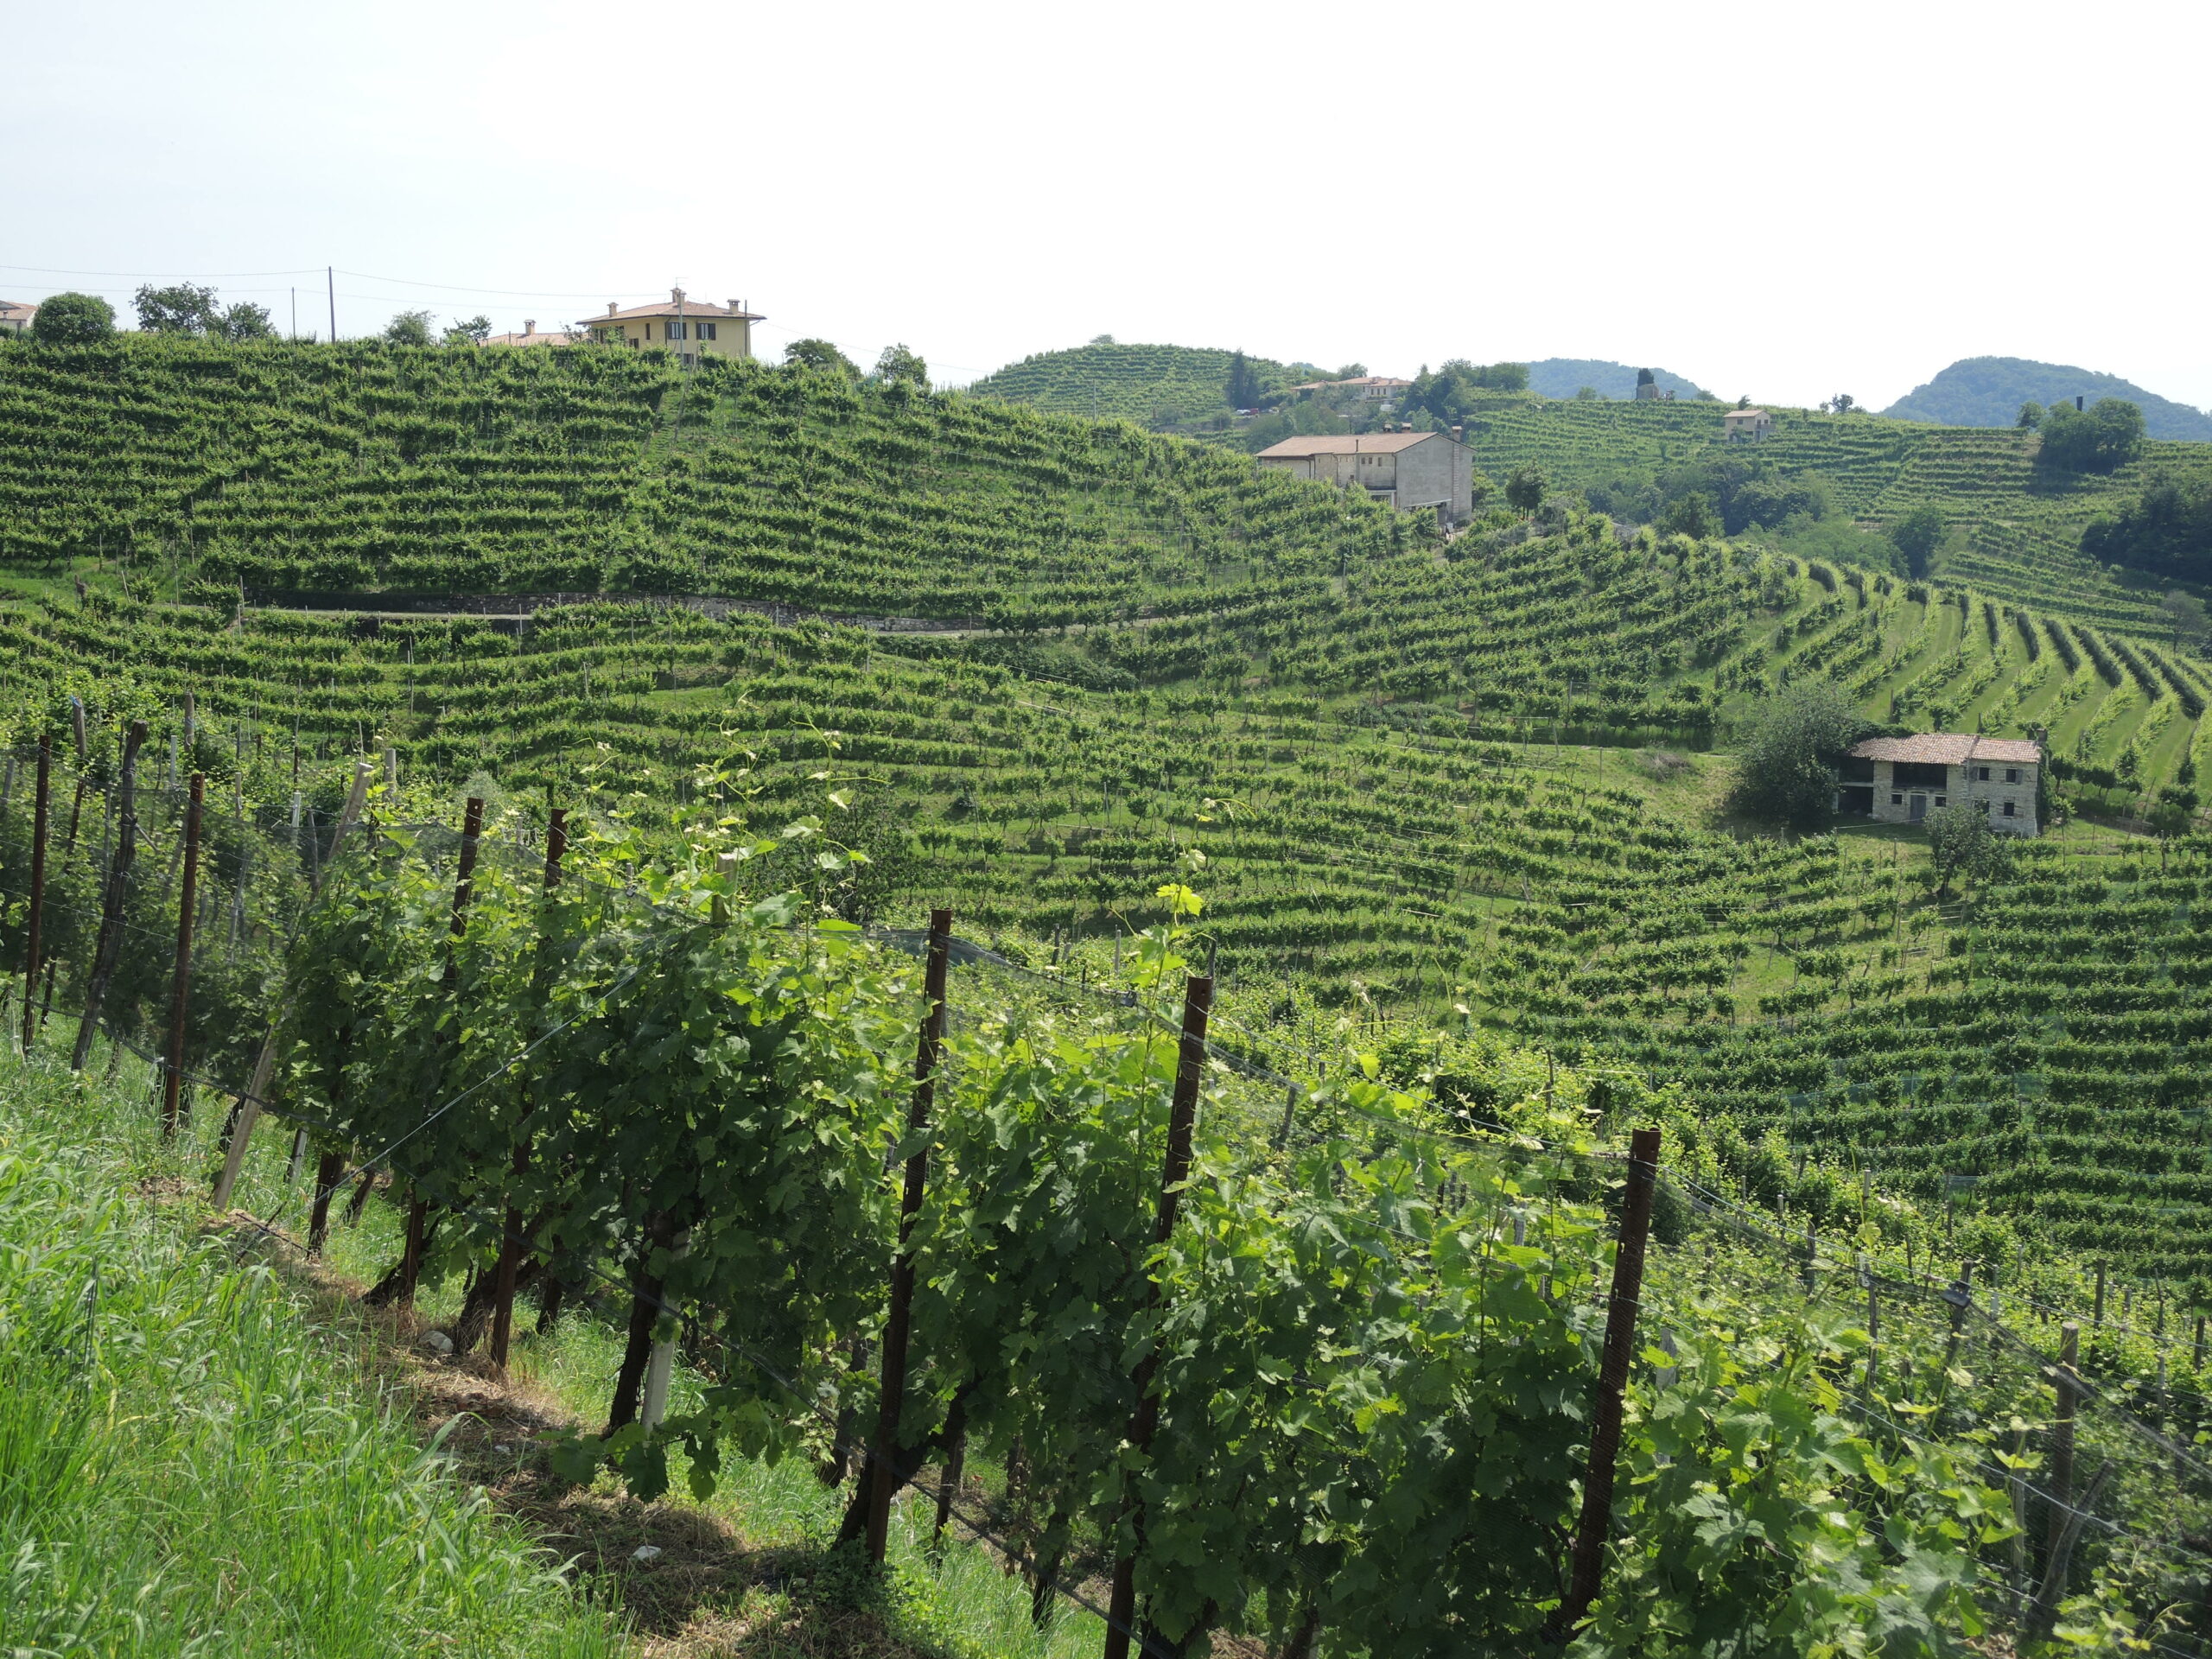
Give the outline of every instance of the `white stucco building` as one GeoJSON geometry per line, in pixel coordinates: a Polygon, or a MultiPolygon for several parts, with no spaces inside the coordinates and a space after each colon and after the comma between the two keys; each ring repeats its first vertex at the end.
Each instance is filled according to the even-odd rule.
{"type": "Polygon", "coordinates": [[[1889,823],[1919,823],[1935,808],[1972,804],[1986,808],[1993,830],[2029,836],[2040,833],[2037,810],[2043,752],[2036,741],[1958,734],[1919,734],[1910,737],[1871,739],[1856,746],[1840,770],[1837,811],[1889,823]]]}

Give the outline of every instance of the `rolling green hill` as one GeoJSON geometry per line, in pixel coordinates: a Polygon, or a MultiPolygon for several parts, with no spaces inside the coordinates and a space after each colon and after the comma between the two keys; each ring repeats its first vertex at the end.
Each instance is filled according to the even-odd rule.
{"type": "Polygon", "coordinates": [[[1942,513],[1952,541],[1936,557],[1936,577],[1969,584],[1995,598],[2152,639],[2171,637],[2153,588],[2133,586],[2085,558],[2079,549],[2082,528],[2133,497],[2158,470],[2212,470],[2212,447],[2153,440],[2142,459],[2108,476],[2050,473],[2036,466],[2034,434],[1938,427],[1862,416],[1777,409],[1774,435],[1757,447],[1723,442],[1724,405],[1711,404],[1595,404],[1495,395],[1469,418],[1465,435],[1479,469],[1497,479],[1524,465],[1541,468],[1554,490],[1605,489],[1630,502],[1655,498],[1671,477],[1708,489],[1718,467],[1783,483],[1818,480],[1847,517],[1872,530],[1888,526],[1924,503],[1942,513]]]}
{"type": "MultiPolygon", "coordinates": [[[[1036,354],[993,372],[967,388],[976,397],[1022,404],[1051,412],[1102,419],[1127,419],[1153,427],[1198,421],[1227,412],[1226,384],[1231,351],[1163,345],[1102,343],[1036,354]]],[[[1290,378],[1285,365],[1265,359],[1249,358],[1264,386],[1281,386],[1290,378]]]]}
{"type": "Polygon", "coordinates": [[[2017,358],[1982,357],[1958,360],[1882,412],[1894,418],[1955,426],[2012,428],[2023,404],[2031,401],[2047,406],[2082,397],[2092,404],[2104,397],[2123,398],[2141,407],[2152,438],[2212,442],[2212,414],[2162,397],[2113,375],[2017,358]]]}
{"type": "MultiPolygon", "coordinates": [[[[1573,398],[1580,389],[1587,386],[1606,399],[1632,399],[1637,385],[1637,367],[1605,359],[1578,359],[1553,358],[1529,362],[1529,391],[1546,397],[1573,398]]],[[[1713,395],[1687,379],[1667,370],[1653,368],[1654,381],[1662,390],[1673,391],[1678,398],[1699,399],[1713,395]]]]}
{"type": "MultiPolygon", "coordinates": [[[[2204,669],[2146,637],[2126,593],[1988,554],[1991,579],[1913,583],[1744,543],[1630,532],[1596,514],[1493,518],[1445,544],[1412,522],[1200,445],[1000,405],[757,368],[683,378],[656,357],[294,346],[238,351],[137,342],[86,353],[0,349],[2,687],[60,730],[73,691],[106,723],[130,710],[168,722],[189,690],[262,800],[289,798],[296,733],[302,788],[328,808],[353,753],[394,746],[408,772],[531,788],[613,767],[651,798],[683,791],[696,766],[743,752],[767,804],[798,802],[830,769],[857,779],[882,867],[868,904],[903,915],[932,897],[1013,938],[1104,938],[1163,882],[1202,871],[1243,1019],[1287,1033],[1326,1014],[1433,1020],[1459,1004],[1512,1029],[1639,1055],[1745,1117],[1857,1148],[1859,1130],[1789,1119],[1790,1084],[1756,1045],[1707,1056],[1709,1033],[1786,1020],[1814,1046],[1852,1041],[1847,1017],[1963,988],[1927,971],[1974,946],[1975,916],[1897,882],[1926,861],[1837,873],[1832,843],[1744,842],[1712,812],[1731,735],[1780,683],[1815,673],[1842,681],[1878,722],[2050,734],[2065,792],[2083,816],[2128,822],[2209,764],[2204,669]],[[339,588],[372,607],[397,590],[479,593],[610,584],[704,588],[732,598],[938,620],[938,632],[884,632],[610,601],[538,610],[528,621],[311,615],[238,600],[238,585],[339,588]],[[1740,918],[1750,894],[1784,912],[1777,931],[1740,918]]],[[[2044,495],[2016,435],[1789,412],[1755,460],[1819,475],[1870,521],[1922,499],[2062,521],[2126,482],[2044,495]]],[[[1718,407],[1486,399],[1470,435],[1489,471],[1530,462],[1560,481],[1719,456],[1718,407]]],[[[2067,1168],[2121,1169],[2158,1123],[2120,1116],[2067,1168]]],[[[2153,1239],[2116,1231],[2114,1249],[2204,1249],[2195,1210],[2153,1239]]],[[[2082,845],[2119,845],[2115,830],[2074,826],[2082,845]]],[[[221,741],[196,758],[221,774],[221,741]]]]}

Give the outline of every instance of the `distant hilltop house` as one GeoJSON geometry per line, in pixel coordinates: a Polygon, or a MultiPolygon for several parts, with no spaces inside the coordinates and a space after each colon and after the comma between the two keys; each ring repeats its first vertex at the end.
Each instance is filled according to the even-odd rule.
{"type": "Polygon", "coordinates": [[[1370,497],[1401,512],[1433,511],[1447,524],[1463,522],[1472,512],[1472,461],[1465,446],[1446,433],[1403,431],[1341,435],[1294,436],[1262,451],[1255,459],[1262,467],[1287,472],[1297,477],[1364,489],[1370,497]]]}
{"type": "Polygon", "coordinates": [[[1748,408],[1727,411],[1724,416],[1724,439],[1729,442],[1754,442],[1761,441],[1771,434],[1775,424],[1771,413],[1763,409],[1748,408]]]}
{"type": "Polygon", "coordinates": [[[583,343],[586,336],[578,333],[553,330],[539,332],[536,320],[527,320],[521,332],[489,335],[483,343],[487,346],[563,346],[583,343]]]}
{"type": "Polygon", "coordinates": [[[1394,407],[1413,384],[1410,380],[1382,376],[1366,376],[1346,379],[1311,382],[1291,388],[1302,397],[1310,397],[1319,392],[1355,391],[1360,401],[1394,407]]]}
{"type": "Polygon", "coordinates": [[[38,309],[36,303],[16,302],[0,302],[0,334],[20,335],[29,329],[38,309]]]}
{"type": "Polygon", "coordinates": [[[676,288],[669,302],[625,308],[610,301],[605,316],[583,320],[577,325],[596,340],[637,347],[653,345],[676,350],[687,365],[696,364],[704,354],[750,361],[750,325],[765,318],[748,311],[743,300],[730,301],[725,307],[687,299],[683,289],[676,288]]]}
{"type": "Polygon", "coordinates": [[[2037,741],[1957,734],[1923,734],[1904,738],[1876,738],[1858,744],[1840,768],[1837,811],[1889,823],[1921,823],[1931,809],[1956,804],[1986,806],[1993,830],[2030,836],[2039,833],[2037,809],[2043,752],[2037,741]]]}

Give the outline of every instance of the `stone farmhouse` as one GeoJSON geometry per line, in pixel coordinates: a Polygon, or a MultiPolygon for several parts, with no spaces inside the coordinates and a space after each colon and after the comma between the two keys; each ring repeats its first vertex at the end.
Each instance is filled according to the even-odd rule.
{"type": "Polygon", "coordinates": [[[36,303],[0,301],[0,334],[21,335],[29,329],[38,308],[36,303]]]}
{"type": "Polygon", "coordinates": [[[2037,808],[2043,753],[2037,741],[1957,734],[1922,734],[1908,737],[1870,739],[1857,745],[1839,769],[1838,813],[1899,823],[1919,823],[1936,807],[1969,804],[1985,808],[1993,831],[2031,836],[2040,832],[2037,808]]]}
{"type": "Polygon", "coordinates": [[[733,300],[725,306],[687,299],[683,289],[676,288],[669,302],[625,308],[610,301],[604,316],[583,320],[577,326],[600,340],[636,347],[656,346],[676,350],[686,366],[695,365],[702,355],[751,360],[750,327],[765,317],[749,312],[742,300],[733,300]]]}
{"type": "Polygon", "coordinates": [[[1363,487],[1370,497],[1400,512],[1433,511],[1446,526],[1463,522],[1472,512],[1472,461],[1466,447],[1447,433],[1402,431],[1342,435],[1311,435],[1289,438],[1261,452],[1255,458],[1261,466],[1346,488],[1363,487]]]}
{"type": "Polygon", "coordinates": [[[1318,393],[1353,391],[1361,402],[1382,405],[1385,409],[1393,408],[1412,385],[1410,380],[1384,376],[1367,376],[1342,380],[1305,383],[1291,389],[1302,397],[1311,397],[1318,393]]]}
{"type": "Polygon", "coordinates": [[[1772,415],[1764,409],[1747,408],[1727,411],[1724,416],[1724,440],[1729,443],[1757,442],[1771,435],[1775,427],[1772,415]]]}

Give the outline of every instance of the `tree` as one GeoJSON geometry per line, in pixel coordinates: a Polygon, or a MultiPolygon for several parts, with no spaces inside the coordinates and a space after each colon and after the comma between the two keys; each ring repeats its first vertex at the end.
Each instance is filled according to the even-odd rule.
{"type": "Polygon", "coordinates": [[[1851,394],[1840,393],[1832,397],[1829,406],[1836,415],[1845,415],[1854,411],[1857,407],[1856,400],[1851,394]]]}
{"type": "Polygon", "coordinates": [[[1514,470],[1510,476],[1505,489],[1506,499],[1510,505],[1524,515],[1532,515],[1541,507],[1546,493],[1547,483],[1542,472],[1533,467],[1523,466],[1514,470]]]}
{"type": "Polygon", "coordinates": [[[1582,402],[1603,401],[1602,395],[1593,387],[1586,385],[1578,386],[1574,395],[1574,401],[1582,402]]]}
{"type": "Polygon", "coordinates": [[[210,336],[235,343],[253,340],[272,339],[276,335],[267,308],[247,302],[235,302],[212,319],[208,331],[210,336]]]}
{"type": "Polygon", "coordinates": [[[793,340],[785,348],[785,365],[815,371],[834,372],[852,379],[860,378],[861,372],[856,365],[830,341],[817,337],[793,340]]]}
{"type": "Polygon", "coordinates": [[[1231,354],[1229,361],[1225,385],[1225,397],[1230,408],[1239,410],[1255,408],[1261,400],[1262,391],[1258,375],[1239,348],[1231,354]]]}
{"type": "Polygon", "coordinates": [[[1972,805],[1958,804],[1935,808],[1923,821],[1932,857],[1939,875],[1938,900],[1948,899],[1952,880],[1959,875],[1979,875],[1992,867],[1999,855],[1998,841],[1984,810],[1972,805]]]}
{"type": "Polygon", "coordinates": [[[382,337],[389,344],[410,346],[429,346],[432,342],[431,328],[432,315],[428,309],[403,311],[392,318],[385,329],[382,337]]]}
{"type": "Polygon", "coordinates": [[[1088,343],[1092,346],[1115,346],[1117,342],[1111,334],[1102,334],[1092,338],[1088,343]]]}
{"type": "Polygon", "coordinates": [[[2016,427],[2020,429],[2034,430],[2040,428],[2045,415],[2044,405],[2031,400],[2021,404],[2016,421],[2016,427]]]}
{"type": "Polygon", "coordinates": [[[1751,401],[1747,394],[1739,397],[1736,408],[1739,410],[1748,410],[1751,404],[1751,401]]]}
{"type": "Polygon", "coordinates": [[[2212,622],[2209,622],[2204,601],[2196,594],[2177,589],[2166,592],[2160,604],[2173,630],[2175,646],[2201,652],[2212,633],[2212,622]]]}
{"type": "Polygon", "coordinates": [[[2097,562],[2119,564],[2171,579],[2194,582],[2212,581],[2212,478],[2159,476],[2153,479],[2137,500],[2123,508],[2117,518],[2100,518],[2086,527],[2082,538],[2082,552],[2097,562]]]}
{"type": "Polygon", "coordinates": [[[114,309],[104,298],[74,291],[54,295],[40,303],[29,329],[34,339],[46,344],[73,345],[96,343],[113,334],[114,309]]]}
{"type": "Polygon", "coordinates": [[[1922,504],[1910,511],[1889,529],[1890,538],[1905,559],[1908,575],[1916,580],[1924,579],[1929,573],[1934,552],[1942,541],[1945,527],[1940,513],[1932,505],[1922,504]]]}
{"type": "Polygon", "coordinates": [[[1647,386],[1656,386],[1656,378],[1652,370],[1646,368],[1638,368],[1637,378],[1637,385],[1639,389],[1647,386]]]}
{"type": "Polygon", "coordinates": [[[1808,830],[1821,828],[1833,810],[1840,762],[1871,726],[1845,689],[1824,678],[1795,682],[1768,700],[1744,743],[1730,797],[1731,809],[1756,820],[1808,830]]]}
{"type": "Polygon", "coordinates": [[[226,307],[219,305],[216,289],[184,283],[158,288],[147,283],[136,291],[133,301],[142,331],[200,337],[235,342],[270,338],[275,334],[268,308],[245,301],[226,307]]]}
{"type": "Polygon", "coordinates": [[[208,333],[219,316],[216,289],[183,283],[158,288],[149,283],[140,286],[133,297],[140,329],[150,333],[200,335],[208,333]]]}
{"type": "Polygon", "coordinates": [[[1721,526],[1713,498],[1704,493],[1693,491],[1669,502],[1656,526],[1664,534],[1686,536],[1699,539],[1708,538],[1719,533],[1721,526]]]}
{"type": "Polygon", "coordinates": [[[927,391],[930,383],[927,365],[923,358],[901,342],[887,346],[880,354],[875,365],[873,378],[886,385],[903,384],[927,391]]]}
{"type": "Polygon", "coordinates": [[[458,321],[445,331],[443,342],[448,346],[481,346],[489,336],[493,327],[488,316],[480,314],[474,317],[458,321]]]}
{"type": "Polygon", "coordinates": [[[1332,378],[1341,380],[1366,378],[1369,372],[1366,365],[1357,362],[1351,362],[1343,365],[1337,370],[1332,378]]]}
{"type": "Polygon", "coordinates": [[[2047,410],[2041,428],[2041,443],[2037,458],[2038,465],[2078,472],[2107,474],[2140,455],[2145,438],[2145,421],[2139,406],[2125,399],[2104,398],[2085,411],[2062,403],[2047,410]]]}

